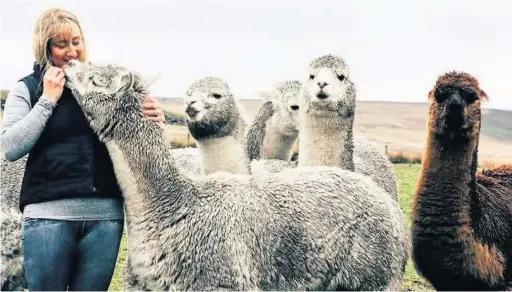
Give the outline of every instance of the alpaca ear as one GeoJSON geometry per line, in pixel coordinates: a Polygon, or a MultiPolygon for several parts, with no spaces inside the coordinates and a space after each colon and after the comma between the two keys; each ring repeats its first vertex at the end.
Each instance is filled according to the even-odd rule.
{"type": "Polygon", "coordinates": [[[134,87],[135,77],[132,71],[129,71],[128,73],[121,77],[121,84],[123,84],[123,85],[120,90],[122,91],[126,91],[134,87]]]}
{"type": "Polygon", "coordinates": [[[485,91],[484,91],[480,89],[479,93],[480,97],[481,100],[483,101],[487,101],[489,100],[488,96],[485,91]]]}
{"type": "Polygon", "coordinates": [[[261,97],[263,101],[269,101],[271,100],[272,92],[271,94],[270,90],[257,90],[256,93],[259,97],[261,97]]]}
{"type": "Polygon", "coordinates": [[[281,82],[276,82],[273,86],[273,87],[268,88],[264,88],[260,89],[255,92],[258,97],[262,98],[263,102],[272,101],[273,101],[275,92],[277,88],[278,88],[284,84],[286,83],[283,81],[279,81],[281,82]]]}
{"type": "Polygon", "coordinates": [[[158,73],[150,75],[144,77],[144,79],[148,87],[150,87],[160,79],[161,73],[158,73]]]}

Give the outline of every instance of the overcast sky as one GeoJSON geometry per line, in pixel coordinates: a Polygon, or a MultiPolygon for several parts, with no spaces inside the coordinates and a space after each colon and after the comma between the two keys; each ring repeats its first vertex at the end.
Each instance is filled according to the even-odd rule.
{"type": "Polygon", "coordinates": [[[512,110],[512,34],[512,1],[267,1],[262,0],[254,1],[135,1],[85,1],[22,1],[0,0],[0,88],[9,88],[19,79],[30,72],[34,61],[31,47],[33,27],[37,18],[46,8],[59,7],[68,9],[78,17],[88,38],[90,60],[119,62],[130,65],[146,74],[162,73],[152,90],[154,96],[182,96],[191,82],[207,75],[225,78],[239,97],[253,97],[258,90],[272,87],[276,82],[286,79],[303,79],[308,76],[307,65],[315,58],[328,53],[340,55],[346,59],[351,69],[351,79],[356,83],[359,100],[376,100],[424,102],[437,77],[449,70],[463,70],[475,75],[492,100],[485,106],[512,110]]]}

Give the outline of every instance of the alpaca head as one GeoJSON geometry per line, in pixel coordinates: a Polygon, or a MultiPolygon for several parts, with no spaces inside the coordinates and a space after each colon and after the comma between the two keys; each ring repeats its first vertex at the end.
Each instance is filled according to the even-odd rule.
{"type": "Polygon", "coordinates": [[[355,108],[355,90],[354,85],[349,78],[349,68],[345,61],[340,57],[332,55],[325,55],[312,61],[309,66],[309,78],[304,84],[301,102],[302,106],[301,112],[307,112],[308,114],[325,115],[329,113],[337,113],[344,117],[350,117],[354,114],[355,108]]]}
{"type": "Polygon", "coordinates": [[[226,82],[220,78],[214,77],[205,77],[195,81],[189,86],[184,99],[187,125],[191,134],[195,139],[199,140],[207,138],[218,138],[230,135],[236,128],[240,113],[232,91],[226,82]]]}
{"type": "Polygon", "coordinates": [[[299,96],[302,84],[300,81],[292,80],[287,80],[277,84],[269,99],[271,100],[274,106],[274,115],[278,122],[275,126],[278,127],[278,131],[283,134],[290,136],[297,135],[299,131],[299,96]]]}
{"type": "Polygon", "coordinates": [[[434,87],[429,93],[429,97],[430,107],[429,111],[430,123],[430,130],[442,137],[450,139],[469,139],[478,136],[480,128],[481,116],[481,101],[487,99],[486,93],[479,87],[478,80],[469,74],[464,72],[449,72],[438,78],[434,87]]]}
{"type": "Polygon", "coordinates": [[[90,63],[92,62],[82,63],[75,60],[69,62],[69,67],[65,69],[66,85],[70,89],[80,105],[85,115],[89,121],[92,127],[100,136],[106,134],[102,131],[116,119],[126,119],[136,117],[143,117],[141,105],[144,97],[147,93],[149,84],[136,72],[122,66],[112,64],[90,63]]]}

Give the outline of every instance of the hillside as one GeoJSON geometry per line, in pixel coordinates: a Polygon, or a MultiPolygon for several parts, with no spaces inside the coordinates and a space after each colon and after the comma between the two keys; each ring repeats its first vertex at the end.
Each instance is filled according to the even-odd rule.
{"type": "MultiPolygon", "coordinates": [[[[356,132],[363,134],[378,144],[384,150],[386,146],[389,153],[394,154],[402,152],[409,156],[421,156],[424,145],[426,121],[428,109],[426,103],[387,102],[380,101],[357,101],[355,126],[356,132]]],[[[512,111],[489,109],[483,109],[482,133],[480,142],[479,155],[480,162],[484,164],[505,162],[512,163],[512,111]]],[[[179,98],[159,98],[166,112],[167,122],[176,125],[184,125],[183,114],[183,100],[179,98]]],[[[253,118],[261,102],[255,99],[240,99],[240,104],[245,108],[249,120],[253,118]]],[[[190,137],[186,137],[187,128],[174,126],[169,129],[170,135],[181,135],[190,141],[190,137]]]]}
{"type": "MultiPolygon", "coordinates": [[[[387,143],[388,151],[396,153],[403,152],[409,155],[421,155],[426,135],[425,131],[428,108],[426,103],[412,103],[369,101],[358,101],[356,111],[355,129],[374,141],[384,149],[387,143]]],[[[492,109],[483,109],[482,132],[479,151],[480,161],[485,163],[498,162],[512,162],[512,111],[508,111],[492,109]]],[[[172,98],[174,99],[161,99],[165,109],[175,115],[183,115],[183,99],[172,98]]],[[[241,99],[240,102],[247,111],[248,118],[253,118],[261,102],[260,100],[246,99],[241,99]]]]}

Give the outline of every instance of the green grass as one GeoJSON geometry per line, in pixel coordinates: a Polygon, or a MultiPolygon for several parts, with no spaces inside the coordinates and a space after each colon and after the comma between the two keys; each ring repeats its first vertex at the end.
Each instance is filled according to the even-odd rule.
{"type": "Polygon", "coordinates": [[[112,280],[110,284],[109,291],[122,291],[124,290],[123,281],[123,269],[126,262],[127,246],[127,241],[126,230],[123,235],[121,243],[118,257],[117,261],[116,266],[112,280]]]}
{"type": "MultiPolygon", "coordinates": [[[[415,191],[416,183],[420,169],[420,164],[395,164],[395,169],[399,178],[400,190],[400,203],[410,223],[413,195],[415,191]]],[[[407,291],[429,290],[433,290],[431,286],[427,284],[425,280],[417,274],[411,261],[410,261],[407,266],[402,287],[402,290],[407,291]]],[[[123,290],[123,281],[122,272],[126,260],[127,242],[126,236],[123,236],[116,269],[109,289],[111,291],[118,291],[123,290]]]]}
{"type": "MultiPolygon", "coordinates": [[[[417,180],[419,175],[421,164],[394,164],[399,181],[400,198],[399,196],[400,205],[409,221],[409,225],[411,222],[413,196],[415,192],[417,180]]],[[[409,260],[406,270],[402,287],[402,290],[408,291],[429,290],[434,290],[422,277],[418,275],[414,267],[412,260],[409,260]]]]}

